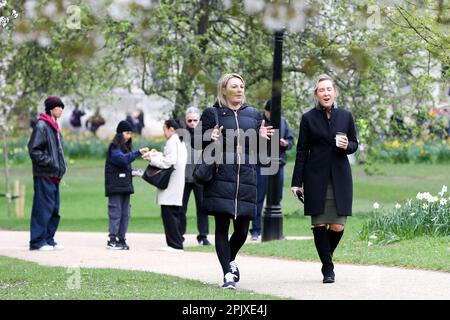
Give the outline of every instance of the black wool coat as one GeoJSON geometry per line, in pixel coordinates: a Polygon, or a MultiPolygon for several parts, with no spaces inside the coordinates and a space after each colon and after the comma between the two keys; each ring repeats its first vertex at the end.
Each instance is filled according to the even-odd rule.
{"type": "MultiPolygon", "coordinates": [[[[211,108],[206,108],[200,119],[203,133],[216,125],[213,108],[217,108],[219,125],[224,127],[221,133],[223,137],[223,142],[220,148],[221,152],[222,164],[218,164],[216,170],[213,181],[204,187],[203,197],[203,208],[208,215],[225,214],[235,219],[242,217],[253,219],[256,208],[256,172],[255,165],[249,155],[254,146],[250,147],[250,142],[246,139],[242,140],[243,136],[253,130],[258,133],[262,120],[262,116],[256,109],[245,104],[238,110],[234,111],[226,107],[220,107],[216,104],[211,108]],[[239,146],[237,137],[231,136],[227,134],[227,129],[240,129],[241,131],[239,146]],[[238,154],[238,150],[242,151],[238,154]]],[[[204,143],[204,147],[208,146],[208,142],[204,143]]]]}
{"type": "Polygon", "coordinates": [[[319,215],[324,213],[325,200],[328,182],[330,177],[334,188],[337,213],[341,216],[352,216],[352,198],[353,194],[351,169],[347,155],[356,152],[358,144],[353,116],[349,111],[337,108],[332,108],[331,121],[327,119],[326,112],[320,107],[316,107],[302,115],[301,119],[296,159],[291,186],[304,186],[304,215],[319,215]],[[335,140],[336,132],[345,132],[349,141],[347,150],[336,147],[335,140]]]}

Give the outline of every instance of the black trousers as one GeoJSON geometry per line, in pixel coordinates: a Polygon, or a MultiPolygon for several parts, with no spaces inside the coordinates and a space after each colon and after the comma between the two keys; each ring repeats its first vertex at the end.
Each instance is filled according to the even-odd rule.
{"type": "Polygon", "coordinates": [[[113,194],[108,197],[108,206],[109,228],[109,238],[116,238],[116,237],[120,240],[125,240],[126,232],[127,232],[130,219],[130,193],[124,194],[113,194]]]}
{"type": "Polygon", "coordinates": [[[191,192],[192,191],[194,192],[196,207],[197,226],[198,232],[198,238],[206,238],[209,232],[209,228],[208,217],[202,209],[203,193],[203,187],[199,186],[194,183],[185,183],[183,199],[182,213],[180,218],[181,220],[181,231],[183,236],[186,232],[187,224],[186,214],[187,216],[187,208],[191,192]]]}
{"type": "Polygon", "coordinates": [[[245,242],[247,238],[247,235],[249,230],[250,218],[238,218],[236,220],[229,216],[224,214],[216,214],[215,217],[216,228],[215,233],[215,249],[224,274],[230,272],[230,262],[235,260],[238,252],[245,242]],[[230,221],[233,221],[234,231],[230,238],[228,238],[230,221]]]}
{"type": "Polygon", "coordinates": [[[181,224],[180,220],[181,212],[181,206],[169,206],[161,205],[161,214],[163,222],[165,232],[166,240],[168,246],[177,249],[183,249],[183,238],[181,232],[181,224]]]}

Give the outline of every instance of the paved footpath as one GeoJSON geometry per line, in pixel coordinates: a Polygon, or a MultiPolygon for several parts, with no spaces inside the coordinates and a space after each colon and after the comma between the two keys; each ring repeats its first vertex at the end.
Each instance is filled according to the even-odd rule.
{"type": "MultiPolygon", "coordinates": [[[[407,269],[392,267],[351,265],[339,263],[335,265],[336,283],[326,285],[321,283],[320,262],[305,262],[276,258],[268,258],[238,255],[237,261],[241,274],[241,280],[238,284],[238,289],[245,289],[260,293],[302,300],[306,299],[315,300],[347,299],[351,300],[394,299],[450,299],[450,273],[407,269]]],[[[106,250],[106,233],[58,232],[56,240],[65,246],[65,251],[40,252],[28,250],[29,232],[4,231],[0,229],[0,255],[35,262],[45,266],[57,266],[91,268],[111,268],[147,271],[197,280],[219,286],[222,282],[221,270],[215,253],[191,252],[166,252],[161,249],[165,247],[164,234],[150,234],[128,233],[128,241],[131,251],[122,251],[106,250]]],[[[186,235],[186,246],[197,245],[194,235],[186,235]]]]}

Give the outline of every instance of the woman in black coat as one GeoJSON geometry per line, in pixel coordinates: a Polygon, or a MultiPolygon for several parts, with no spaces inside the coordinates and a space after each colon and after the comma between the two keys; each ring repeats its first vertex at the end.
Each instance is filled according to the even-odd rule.
{"type": "MultiPolygon", "coordinates": [[[[238,73],[224,74],[218,82],[218,99],[213,107],[205,109],[201,117],[201,124],[203,133],[209,131],[206,135],[210,137],[220,155],[221,163],[217,164],[213,180],[204,187],[203,208],[207,214],[215,216],[215,243],[216,251],[223,270],[224,278],[223,288],[235,289],[235,284],[239,281],[240,275],[235,261],[236,255],[246,240],[249,228],[249,222],[253,218],[256,206],[256,178],[255,165],[249,157],[251,147],[245,138],[252,135],[258,139],[258,134],[267,139],[272,135],[272,126],[265,127],[261,114],[255,109],[247,105],[245,101],[245,84],[243,79],[238,73]],[[231,218],[233,220],[234,232],[229,240],[228,233],[231,218]],[[218,117],[218,125],[216,121],[216,112],[218,117]]],[[[204,143],[204,150],[208,144],[208,143],[204,143]]]]}
{"type": "Polygon", "coordinates": [[[335,102],[338,92],[336,85],[331,77],[325,74],[318,77],[314,90],[314,96],[317,102],[316,107],[304,114],[301,119],[295,166],[292,181],[292,192],[296,195],[299,191],[304,193],[304,213],[311,216],[311,221],[315,244],[322,264],[323,283],[331,283],[335,282],[334,266],[332,260],[333,253],[342,237],[347,216],[352,216],[352,177],[351,170],[347,155],[354,153],[358,147],[354,122],[352,115],[349,111],[337,108],[335,102]]]}

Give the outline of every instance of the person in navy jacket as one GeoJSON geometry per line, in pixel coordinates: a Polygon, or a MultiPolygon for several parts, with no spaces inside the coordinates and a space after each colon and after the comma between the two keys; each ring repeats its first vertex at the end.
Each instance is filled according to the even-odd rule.
{"type": "Polygon", "coordinates": [[[294,170],[291,184],[294,195],[300,190],[304,195],[304,214],[311,216],[312,229],[316,248],[322,264],[323,283],[334,283],[335,277],[332,256],[343,234],[347,216],[352,216],[352,177],[350,165],[347,155],[354,153],[358,149],[358,144],[353,116],[348,110],[337,108],[335,101],[338,94],[338,90],[331,76],[324,74],[319,76],[314,89],[314,97],[316,101],[316,107],[302,115],[297,146],[297,152],[294,170]],[[336,141],[336,134],[339,132],[346,134],[336,141]]]}
{"type": "Polygon", "coordinates": [[[147,148],[143,148],[138,151],[132,151],[132,126],[126,121],[122,121],[117,125],[116,134],[108,149],[105,165],[105,194],[108,198],[109,234],[109,240],[106,248],[116,250],[129,250],[129,246],[127,245],[125,235],[127,231],[130,217],[130,196],[134,191],[132,180],[132,172],[131,163],[139,156],[144,154],[150,150],[147,148]]]}

